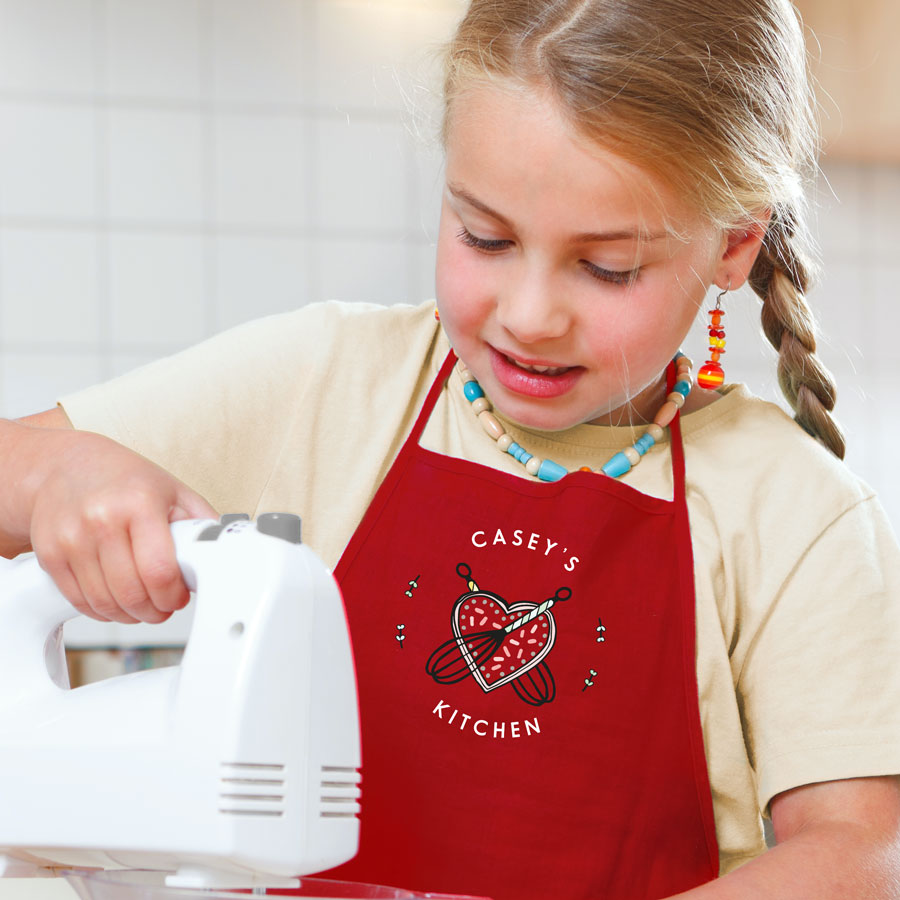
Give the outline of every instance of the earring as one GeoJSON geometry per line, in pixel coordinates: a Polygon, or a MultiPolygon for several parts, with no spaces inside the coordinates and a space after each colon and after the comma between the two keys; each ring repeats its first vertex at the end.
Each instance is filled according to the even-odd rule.
{"type": "Polygon", "coordinates": [[[730,291],[731,282],[729,278],[728,287],[718,294],[715,308],[709,311],[711,321],[708,328],[709,336],[709,350],[710,358],[698,371],[696,381],[701,388],[709,390],[714,389],[722,385],[724,381],[724,371],[719,362],[721,355],[725,353],[725,332],[721,325],[722,318],[726,313],[721,308],[721,299],[730,291]]]}

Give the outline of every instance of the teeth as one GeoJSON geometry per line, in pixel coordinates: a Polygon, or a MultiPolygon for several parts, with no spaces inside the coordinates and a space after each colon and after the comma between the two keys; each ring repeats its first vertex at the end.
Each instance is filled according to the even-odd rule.
{"type": "Polygon", "coordinates": [[[549,366],[527,365],[514,360],[507,356],[506,359],[514,365],[525,370],[540,374],[558,375],[564,372],[568,371],[569,367],[555,367],[549,366]]]}

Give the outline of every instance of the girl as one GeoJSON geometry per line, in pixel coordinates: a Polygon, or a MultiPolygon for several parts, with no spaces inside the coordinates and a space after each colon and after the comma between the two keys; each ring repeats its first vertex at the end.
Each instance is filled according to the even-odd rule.
{"type": "MultiPolygon", "coordinates": [[[[743,0],[724,6],[684,0],[474,0],[447,51],[445,128],[446,178],[438,246],[437,306],[382,308],[324,304],[246,326],[105,386],[63,400],[62,408],[4,426],[0,438],[10,488],[1,500],[5,552],[33,549],[78,608],[118,621],[159,621],[187,600],[172,558],[168,521],[222,511],[298,510],[306,516],[305,538],[334,568],[345,596],[356,656],[365,759],[363,832],[359,857],[330,874],[344,878],[516,900],[527,898],[895,897],[900,863],[900,690],[897,546],[872,493],[844,470],[831,381],[818,361],[805,292],[809,278],[801,176],[811,169],[814,141],[801,31],[788,0],[743,0]],[[678,350],[711,287],[727,315],[728,293],[748,281],[763,301],[763,330],[779,352],[779,377],[798,424],[737,385],[704,391],[678,350]],[[771,816],[778,847],[765,853],[761,817],[771,816]]],[[[703,383],[720,380],[722,311],[710,317],[713,350],[703,383]]]]}

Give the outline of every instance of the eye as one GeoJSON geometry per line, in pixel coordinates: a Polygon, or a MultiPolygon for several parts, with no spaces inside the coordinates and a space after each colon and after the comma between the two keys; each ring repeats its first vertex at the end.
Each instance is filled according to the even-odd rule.
{"type": "Polygon", "coordinates": [[[631,270],[622,271],[605,269],[585,260],[581,260],[585,269],[590,275],[599,280],[608,283],[624,286],[631,286],[637,279],[641,270],[641,266],[631,270]]]}
{"type": "Polygon", "coordinates": [[[464,244],[479,250],[491,252],[505,249],[513,243],[508,240],[486,239],[479,238],[474,235],[463,226],[457,234],[458,239],[464,244]]]}

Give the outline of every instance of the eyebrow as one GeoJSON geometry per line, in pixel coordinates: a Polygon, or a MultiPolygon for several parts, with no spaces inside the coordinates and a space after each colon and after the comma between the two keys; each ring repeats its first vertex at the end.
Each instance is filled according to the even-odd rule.
{"type": "MultiPolygon", "coordinates": [[[[647,242],[660,240],[668,236],[667,232],[651,233],[636,228],[602,232],[588,232],[575,235],[570,239],[572,243],[609,242],[627,240],[641,240],[647,242]]],[[[459,185],[448,183],[447,187],[451,194],[475,208],[497,220],[511,230],[515,230],[508,219],[481,201],[459,185]]]]}

